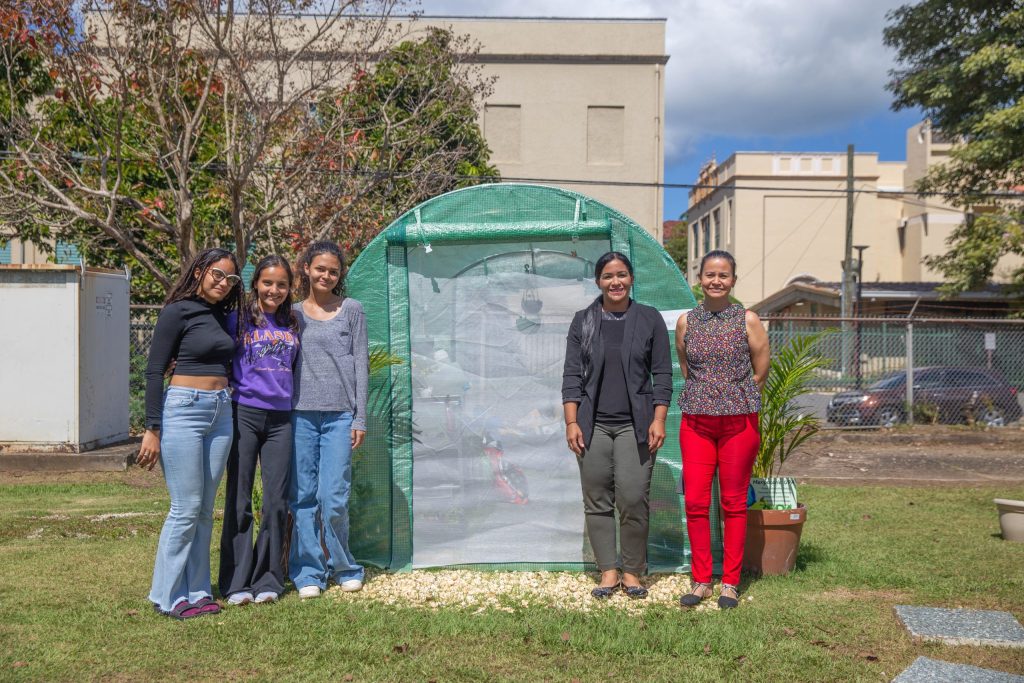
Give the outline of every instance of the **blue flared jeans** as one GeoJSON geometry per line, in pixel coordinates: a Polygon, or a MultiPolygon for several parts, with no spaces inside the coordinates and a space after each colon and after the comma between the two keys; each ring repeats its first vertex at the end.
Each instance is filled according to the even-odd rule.
{"type": "Polygon", "coordinates": [[[161,464],[172,503],[159,539],[149,600],[163,611],[169,611],[182,600],[193,602],[212,595],[210,571],[210,548],[215,497],[232,442],[232,410],[230,394],[227,389],[211,391],[171,386],[165,394],[161,436],[161,464]]]}
{"type": "Polygon", "coordinates": [[[297,589],[313,585],[326,589],[328,580],[338,582],[364,578],[364,569],[355,560],[349,549],[349,515],[348,506],[352,483],[351,450],[352,413],[348,412],[308,411],[296,410],[292,416],[294,445],[292,463],[289,503],[294,521],[289,558],[289,575],[297,589]]]}

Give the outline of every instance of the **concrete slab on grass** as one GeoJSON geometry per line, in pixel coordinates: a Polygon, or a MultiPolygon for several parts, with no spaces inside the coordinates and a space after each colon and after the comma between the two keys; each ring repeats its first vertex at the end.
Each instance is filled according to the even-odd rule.
{"type": "Polygon", "coordinates": [[[898,617],[912,636],[953,645],[970,645],[1024,648],[1024,627],[1008,612],[985,610],[953,609],[896,605],[895,610],[898,617]]]}
{"type": "Polygon", "coordinates": [[[12,447],[0,449],[0,472],[64,472],[87,471],[125,471],[133,462],[140,445],[141,439],[137,437],[125,442],[104,447],[82,453],[15,452],[12,447]]]}
{"type": "Polygon", "coordinates": [[[894,679],[894,683],[1024,683],[1024,676],[1017,675],[968,665],[950,663],[919,656],[910,666],[894,679]]]}

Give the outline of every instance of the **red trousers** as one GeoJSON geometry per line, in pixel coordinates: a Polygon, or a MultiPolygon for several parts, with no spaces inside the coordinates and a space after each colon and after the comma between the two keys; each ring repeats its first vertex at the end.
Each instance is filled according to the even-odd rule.
{"type": "Polygon", "coordinates": [[[692,577],[695,582],[712,582],[711,536],[709,514],[713,476],[718,469],[721,511],[724,521],[724,550],[722,583],[739,585],[746,531],[747,494],[753,465],[760,443],[757,413],[741,415],[682,415],[680,431],[686,520],[692,556],[692,577]]]}

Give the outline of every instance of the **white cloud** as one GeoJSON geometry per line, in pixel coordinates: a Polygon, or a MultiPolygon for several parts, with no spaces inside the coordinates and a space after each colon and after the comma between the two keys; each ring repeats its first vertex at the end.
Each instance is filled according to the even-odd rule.
{"type": "Polygon", "coordinates": [[[593,0],[585,3],[556,0],[492,0],[488,3],[466,0],[422,0],[422,10],[428,14],[504,16],[667,17],[666,52],[671,56],[666,73],[667,156],[671,162],[704,135],[737,137],[782,136],[819,132],[846,125],[887,107],[891,98],[884,88],[893,55],[883,47],[881,35],[887,11],[903,3],[898,0],[652,0],[593,0]]]}

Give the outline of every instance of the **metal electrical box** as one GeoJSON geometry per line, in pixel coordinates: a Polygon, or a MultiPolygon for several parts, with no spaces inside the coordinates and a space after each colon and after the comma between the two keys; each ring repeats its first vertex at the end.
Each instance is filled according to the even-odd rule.
{"type": "Polygon", "coordinates": [[[4,352],[0,354],[0,452],[34,452],[77,453],[126,440],[129,433],[129,283],[126,272],[71,265],[20,265],[0,265],[0,331],[4,352]]]}

